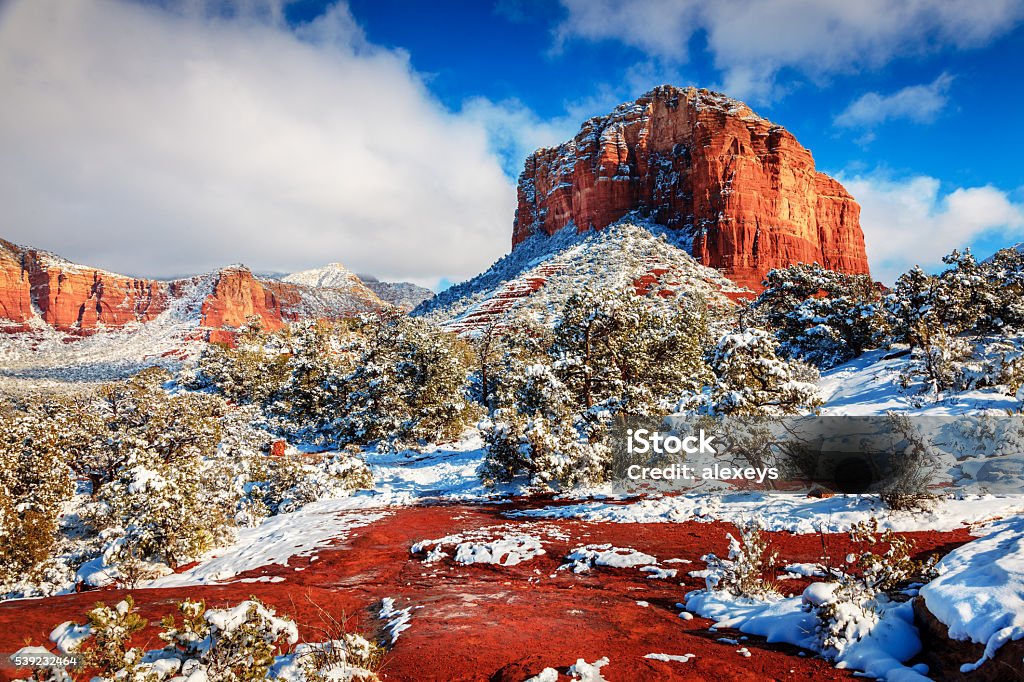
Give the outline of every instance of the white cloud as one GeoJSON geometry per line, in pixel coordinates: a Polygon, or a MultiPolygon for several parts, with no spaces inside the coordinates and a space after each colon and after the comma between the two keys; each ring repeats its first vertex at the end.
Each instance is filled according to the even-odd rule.
{"type": "Polygon", "coordinates": [[[651,57],[674,62],[686,61],[691,40],[700,33],[716,66],[723,74],[722,88],[732,96],[762,100],[778,94],[774,80],[779,71],[790,67],[812,78],[877,67],[899,55],[920,54],[947,48],[963,49],[980,46],[1012,29],[1024,16],[1022,0],[979,0],[956,2],[941,0],[718,0],[560,0],[569,13],[556,30],[556,45],[560,46],[573,39],[616,40],[639,49],[651,57]]]}
{"type": "Polygon", "coordinates": [[[462,117],[483,127],[487,131],[492,148],[501,156],[503,166],[510,177],[517,177],[522,170],[525,158],[541,147],[555,146],[573,137],[579,130],[585,120],[593,116],[606,114],[623,102],[637,97],[650,88],[651,80],[644,80],[643,85],[629,73],[626,78],[628,82],[616,88],[605,84],[597,86],[592,95],[582,99],[563,103],[564,113],[545,120],[518,99],[507,99],[496,102],[484,97],[472,97],[463,102],[460,112],[462,117]]]}
{"type": "Polygon", "coordinates": [[[954,249],[962,249],[980,238],[996,236],[1004,246],[1010,246],[1024,238],[1024,204],[1016,203],[1003,191],[990,185],[942,191],[940,180],[927,176],[915,176],[896,180],[883,172],[849,176],[837,176],[862,206],[861,222],[865,235],[868,257],[873,277],[890,285],[898,275],[916,264],[931,270],[942,264],[940,259],[954,249]]]}
{"type": "Polygon", "coordinates": [[[238,260],[260,270],[292,271],[340,260],[354,270],[431,284],[443,276],[457,279],[477,273],[509,248],[515,190],[489,146],[486,128],[478,121],[448,111],[432,97],[402,52],[370,46],[343,3],[334,7],[313,24],[289,31],[276,1],[177,3],[175,11],[109,0],[23,0],[0,12],[0,149],[0,236],[50,249],[79,261],[119,271],[161,276],[207,270],[238,260]]]}
{"type": "Polygon", "coordinates": [[[928,123],[934,120],[936,116],[948,103],[948,91],[953,79],[949,74],[942,74],[930,84],[909,86],[887,95],[874,92],[868,92],[853,101],[835,120],[836,125],[847,127],[869,127],[895,119],[905,119],[920,123],[928,123]]]}

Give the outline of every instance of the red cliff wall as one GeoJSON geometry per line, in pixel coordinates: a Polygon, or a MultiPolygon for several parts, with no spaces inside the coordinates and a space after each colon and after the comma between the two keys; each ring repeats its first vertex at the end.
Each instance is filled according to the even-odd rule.
{"type": "Polygon", "coordinates": [[[572,223],[579,230],[603,228],[633,210],[658,223],[693,233],[692,254],[704,264],[720,269],[740,285],[758,288],[766,271],[798,262],[817,262],[828,268],[851,273],[869,272],[859,217],[859,206],[838,182],[816,170],[812,156],[788,131],[758,116],[743,103],[705,90],[661,86],[633,103],[621,105],[612,114],[587,121],[575,138],[557,147],[540,149],[528,158],[519,181],[518,204],[513,233],[513,246],[537,232],[552,234],[572,223]]]}
{"type": "MultiPolygon", "coordinates": [[[[133,278],[74,264],[46,252],[21,247],[0,239],[0,327],[9,332],[27,329],[26,324],[35,317],[58,330],[76,334],[90,334],[101,327],[114,328],[130,323],[144,323],[154,320],[176,299],[191,295],[202,283],[203,277],[170,282],[133,278]]],[[[241,327],[251,315],[261,318],[267,330],[278,330],[287,322],[304,318],[335,319],[385,308],[386,304],[359,282],[344,291],[323,290],[280,281],[257,279],[247,268],[235,266],[211,275],[212,289],[203,299],[198,314],[200,327],[217,332],[241,327]]],[[[221,340],[224,333],[212,335],[221,340]]]]}

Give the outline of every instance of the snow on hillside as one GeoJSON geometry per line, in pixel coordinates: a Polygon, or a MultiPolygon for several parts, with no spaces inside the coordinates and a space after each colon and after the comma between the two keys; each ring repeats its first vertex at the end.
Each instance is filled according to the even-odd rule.
{"type": "Polygon", "coordinates": [[[665,296],[679,293],[703,297],[711,307],[730,306],[728,295],[745,291],[713,269],[702,266],[687,253],[681,234],[641,223],[632,216],[601,231],[577,234],[572,230],[563,230],[550,237],[535,235],[522,242],[512,253],[499,260],[485,273],[449,289],[415,310],[413,314],[422,315],[457,333],[473,335],[495,321],[499,322],[518,310],[527,310],[537,318],[549,320],[571,295],[583,287],[608,288],[632,286],[640,293],[652,293],[665,296]]]}
{"type": "Polygon", "coordinates": [[[414,309],[421,304],[434,298],[435,294],[432,290],[409,282],[385,282],[368,275],[360,275],[363,283],[383,300],[408,312],[414,309]]]}
{"type": "Polygon", "coordinates": [[[828,415],[847,416],[876,415],[891,411],[914,415],[959,415],[990,411],[1000,415],[1020,408],[1020,399],[1000,391],[996,387],[949,393],[937,401],[924,396],[913,387],[904,388],[900,384],[901,375],[908,363],[908,349],[899,347],[888,350],[872,350],[851,361],[823,373],[818,386],[826,404],[821,413],[828,415]]]}

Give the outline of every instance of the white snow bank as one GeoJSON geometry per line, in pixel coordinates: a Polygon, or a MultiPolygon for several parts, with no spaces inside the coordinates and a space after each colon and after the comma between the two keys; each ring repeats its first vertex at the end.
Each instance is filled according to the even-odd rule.
{"type": "Polygon", "coordinates": [[[680,662],[685,663],[695,657],[695,655],[690,653],[682,655],[676,655],[661,653],[649,653],[644,656],[644,658],[666,662],[680,662]]]}
{"type": "Polygon", "coordinates": [[[583,682],[607,682],[606,678],[603,677],[600,669],[608,665],[610,660],[607,656],[597,660],[593,663],[588,663],[582,658],[577,659],[576,663],[569,667],[568,671],[570,676],[583,682]]]}
{"type": "MultiPolygon", "coordinates": [[[[699,615],[716,621],[716,626],[734,628],[748,634],[764,637],[770,643],[784,642],[821,653],[815,633],[818,622],[814,614],[804,610],[804,597],[778,598],[763,601],[734,596],[724,591],[700,590],[687,595],[686,609],[699,615]]],[[[877,678],[898,682],[926,682],[929,678],[902,664],[920,651],[920,642],[913,624],[913,612],[910,602],[900,603],[878,603],[878,619],[860,640],[850,642],[835,657],[836,667],[860,670],[877,678]]],[[[816,583],[808,588],[807,598],[827,598],[831,591],[826,583],[816,583]]]]}
{"type": "Polygon", "coordinates": [[[986,645],[984,655],[978,661],[961,666],[961,672],[970,672],[978,667],[1008,641],[1024,638],[1024,515],[994,525],[988,535],[966,544],[946,555],[937,566],[940,576],[921,588],[920,592],[930,612],[949,628],[949,637],[959,640],[968,640],[986,645]]]}
{"type": "Polygon", "coordinates": [[[589,571],[594,566],[601,566],[615,568],[630,568],[657,564],[657,557],[629,548],[623,548],[615,547],[610,544],[593,544],[575,548],[567,557],[569,563],[562,566],[563,569],[571,568],[575,574],[589,571]]]}
{"type": "Polygon", "coordinates": [[[318,549],[347,536],[348,532],[381,519],[388,515],[386,510],[365,508],[373,501],[371,497],[361,496],[324,500],[312,503],[295,512],[273,516],[256,528],[239,530],[236,542],[228,548],[215,551],[217,555],[184,572],[159,578],[147,584],[149,588],[207,584],[226,581],[244,572],[272,565],[286,565],[291,557],[311,555],[318,549]]]}
{"type": "Polygon", "coordinates": [[[423,608],[410,606],[402,609],[395,608],[395,599],[390,597],[382,599],[381,609],[379,613],[379,619],[386,621],[385,630],[389,636],[389,645],[394,645],[401,633],[411,626],[410,622],[413,609],[423,608]]]}
{"type": "Polygon", "coordinates": [[[491,564],[505,566],[514,566],[547,553],[543,546],[546,538],[565,540],[566,536],[563,530],[551,524],[530,522],[515,524],[503,524],[475,529],[435,539],[420,540],[410,548],[411,555],[425,554],[424,563],[432,563],[453,555],[445,547],[453,549],[455,562],[465,565],[478,564],[491,564]]]}
{"type": "Polygon", "coordinates": [[[505,537],[501,539],[482,543],[473,542],[461,543],[457,545],[454,560],[458,563],[466,565],[477,563],[510,566],[516,565],[540,555],[546,554],[539,538],[527,535],[505,537]]]}

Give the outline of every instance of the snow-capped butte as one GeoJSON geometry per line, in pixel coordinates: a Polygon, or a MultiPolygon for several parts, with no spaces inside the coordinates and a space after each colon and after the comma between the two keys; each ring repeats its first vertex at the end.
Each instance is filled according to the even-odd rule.
{"type": "Polygon", "coordinates": [[[731,306],[734,299],[755,296],[752,292],[735,284],[716,270],[699,264],[688,252],[688,244],[678,242],[680,234],[656,225],[645,223],[631,215],[604,230],[579,234],[567,229],[551,236],[533,235],[477,277],[448,289],[415,310],[413,315],[422,315],[460,334],[473,336],[494,322],[500,324],[516,311],[528,311],[538,317],[547,318],[561,307],[570,296],[584,287],[603,289],[630,286],[640,295],[698,297],[711,307],[731,306]]]}

